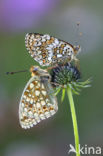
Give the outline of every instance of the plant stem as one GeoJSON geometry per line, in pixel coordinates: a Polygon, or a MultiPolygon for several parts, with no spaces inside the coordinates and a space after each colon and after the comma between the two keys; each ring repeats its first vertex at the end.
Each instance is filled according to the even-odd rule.
{"type": "Polygon", "coordinates": [[[73,125],[74,133],[75,143],[75,147],[77,154],[76,152],[76,156],[80,156],[79,149],[79,137],[78,130],[77,119],[75,109],[73,98],[71,88],[68,87],[67,90],[68,100],[69,98],[71,112],[73,125]]]}

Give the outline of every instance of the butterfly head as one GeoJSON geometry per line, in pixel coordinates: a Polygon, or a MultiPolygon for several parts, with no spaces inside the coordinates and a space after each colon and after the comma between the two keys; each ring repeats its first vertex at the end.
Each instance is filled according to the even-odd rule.
{"type": "Polygon", "coordinates": [[[47,70],[44,70],[42,69],[38,66],[32,66],[30,69],[31,74],[32,78],[33,76],[37,75],[41,76],[48,75],[48,74],[47,70]]]}
{"type": "Polygon", "coordinates": [[[81,52],[81,48],[80,45],[75,45],[73,46],[74,52],[75,56],[76,55],[80,52],[81,52]]]}

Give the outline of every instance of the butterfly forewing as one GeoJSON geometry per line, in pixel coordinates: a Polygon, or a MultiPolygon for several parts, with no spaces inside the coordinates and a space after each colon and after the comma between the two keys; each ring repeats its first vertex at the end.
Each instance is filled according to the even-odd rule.
{"type": "Polygon", "coordinates": [[[74,55],[74,49],[72,45],[64,41],[58,39],[47,34],[44,35],[35,33],[27,33],[25,39],[25,43],[26,47],[30,54],[34,59],[35,60],[41,65],[43,66],[47,66],[57,64],[60,62],[63,62],[67,60],[69,61],[73,59],[74,55]]]}
{"type": "Polygon", "coordinates": [[[21,126],[21,127],[26,129],[32,127],[41,121],[50,117],[56,113],[58,109],[57,101],[55,96],[53,94],[53,90],[47,78],[42,76],[43,77],[37,76],[35,76],[31,78],[27,84],[24,90],[20,101],[19,110],[19,118],[21,126]]]}

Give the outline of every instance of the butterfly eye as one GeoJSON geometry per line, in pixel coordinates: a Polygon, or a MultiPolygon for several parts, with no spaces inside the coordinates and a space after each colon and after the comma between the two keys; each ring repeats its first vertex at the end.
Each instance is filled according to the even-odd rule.
{"type": "Polygon", "coordinates": [[[34,67],[34,71],[38,71],[38,68],[36,67],[34,67]]]}
{"type": "Polygon", "coordinates": [[[75,54],[79,53],[81,50],[81,49],[80,45],[76,45],[78,46],[74,46],[74,50],[75,54]]]}

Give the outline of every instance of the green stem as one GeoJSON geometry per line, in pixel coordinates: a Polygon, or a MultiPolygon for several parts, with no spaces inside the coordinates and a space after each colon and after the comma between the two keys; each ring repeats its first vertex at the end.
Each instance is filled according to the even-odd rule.
{"type": "Polygon", "coordinates": [[[74,132],[75,142],[75,147],[77,154],[76,152],[76,156],[80,156],[79,149],[79,139],[78,128],[76,115],[74,103],[71,89],[68,87],[67,91],[68,99],[69,99],[71,112],[73,125],[74,132]]]}

